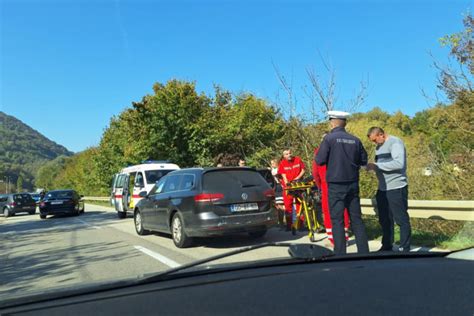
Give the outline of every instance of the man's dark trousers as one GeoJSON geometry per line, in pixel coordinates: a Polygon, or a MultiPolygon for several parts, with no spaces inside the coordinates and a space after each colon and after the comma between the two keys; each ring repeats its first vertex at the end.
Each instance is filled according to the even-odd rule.
{"type": "Polygon", "coordinates": [[[411,235],[411,229],[409,217],[407,210],[408,206],[407,202],[408,198],[408,185],[402,188],[385,191],[378,190],[376,196],[377,206],[380,226],[381,225],[383,234],[382,241],[382,248],[385,250],[391,250],[394,242],[394,222],[400,226],[400,249],[403,251],[410,251],[411,235]]]}
{"type": "Polygon", "coordinates": [[[334,243],[334,251],[336,255],[346,254],[346,245],[343,214],[344,212],[344,208],[347,208],[350,216],[351,227],[356,239],[358,253],[369,253],[368,242],[364,224],[362,220],[359,193],[359,187],[358,182],[345,182],[343,183],[328,183],[328,190],[329,208],[331,220],[333,226],[332,228],[334,243]]]}

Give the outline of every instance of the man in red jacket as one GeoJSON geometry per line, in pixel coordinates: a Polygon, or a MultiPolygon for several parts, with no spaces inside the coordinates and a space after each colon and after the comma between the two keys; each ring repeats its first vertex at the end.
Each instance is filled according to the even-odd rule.
{"type": "MultiPolygon", "coordinates": [[[[317,186],[321,192],[321,208],[322,206],[324,224],[329,241],[334,245],[334,242],[332,232],[332,225],[329,211],[328,194],[328,185],[326,181],[326,165],[317,165],[313,159],[312,168],[312,172],[313,178],[317,186]]],[[[349,215],[346,208],[344,211],[344,217],[345,235],[346,241],[349,239],[348,230],[350,226],[350,222],[349,215]]],[[[314,150],[314,157],[318,153],[319,147],[314,150]]]]}
{"type": "MultiPolygon", "coordinates": [[[[293,201],[294,197],[287,193],[285,189],[288,183],[300,179],[304,175],[305,171],[305,166],[302,160],[297,156],[293,157],[291,150],[290,148],[283,150],[283,158],[280,163],[278,169],[278,174],[280,174],[282,178],[283,195],[285,208],[285,214],[287,227],[286,228],[287,231],[291,231],[292,219],[293,201]]],[[[301,204],[295,202],[296,212],[298,212],[301,204]]]]}

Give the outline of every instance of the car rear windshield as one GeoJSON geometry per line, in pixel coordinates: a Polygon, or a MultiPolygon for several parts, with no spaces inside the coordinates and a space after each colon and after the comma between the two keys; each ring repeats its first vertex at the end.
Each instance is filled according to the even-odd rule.
{"type": "Polygon", "coordinates": [[[149,171],[145,171],[145,175],[147,184],[154,184],[158,181],[165,175],[174,170],[147,170],[149,171]]]}
{"type": "Polygon", "coordinates": [[[273,176],[271,172],[271,170],[264,169],[262,170],[258,170],[258,171],[266,181],[269,185],[273,186],[275,183],[274,177],[273,176]]]}
{"type": "Polygon", "coordinates": [[[205,173],[203,177],[203,189],[207,191],[219,191],[224,189],[227,190],[240,190],[247,187],[267,187],[268,185],[261,175],[257,171],[249,170],[218,170],[205,173]]]}
{"type": "Polygon", "coordinates": [[[33,200],[30,194],[16,194],[13,196],[13,200],[18,202],[22,201],[23,202],[29,202],[33,200]]]}
{"type": "Polygon", "coordinates": [[[73,192],[71,191],[54,191],[52,192],[48,192],[46,196],[48,198],[55,198],[59,199],[64,198],[70,198],[73,196],[73,192]]]}

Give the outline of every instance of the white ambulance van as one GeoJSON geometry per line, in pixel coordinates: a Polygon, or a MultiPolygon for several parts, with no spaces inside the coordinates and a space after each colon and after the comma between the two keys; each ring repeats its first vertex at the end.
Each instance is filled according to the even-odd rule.
{"type": "Polygon", "coordinates": [[[140,199],[139,193],[143,191],[150,192],[150,191],[158,180],[169,172],[180,169],[178,165],[170,163],[166,161],[144,161],[142,164],[130,166],[123,169],[113,177],[111,200],[110,198],[111,205],[115,207],[119,218],[125,218],[127,215],[127,210],[131,212],[140,199]]]}

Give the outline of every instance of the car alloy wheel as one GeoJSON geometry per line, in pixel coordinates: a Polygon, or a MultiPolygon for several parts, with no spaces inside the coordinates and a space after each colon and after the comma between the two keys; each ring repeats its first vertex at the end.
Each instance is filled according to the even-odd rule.
{"type": "Polygon", "coordinates": [[[3,210],[4,217],[9,217],[10,214],[8,209],[6,206],[3,210]]]}
{"type": "Polygon", "coordinates": [[[182,224],[180,219],[179,216],[175,216],[173,220],[172,230],[173,238],[176,242],[176,243],[180,243],[182,238],[182,224]]]}
{"type": "Polygon", "coordinates": [[[172,219],[171,224],[171,228],[172,238],[175,245],[179,248],[185,248],[191,245],[192,243],[192,239],[186,235],[181,215],[179,213],[175,213],[172,219]]]}
{"type": "Polygon", "coordinates": [[[137,231],[137,232],[142,230],[142,221],[140,212],[137,212],[135,218],[135,227],[137,231]]]}
{"type": "Polygon", "coordinates": [[[149,231],[144,229],[143,226],[143,219],[141,215],[140,211],[137,210],[134,214],[134,222],[136,231],[138,235],[145,235],[149,233],[149,231]]]}

